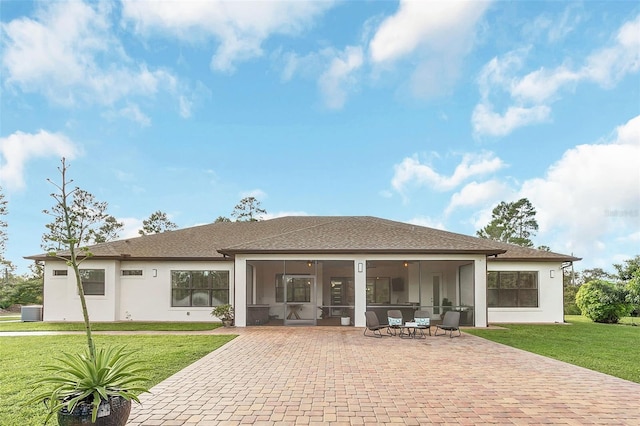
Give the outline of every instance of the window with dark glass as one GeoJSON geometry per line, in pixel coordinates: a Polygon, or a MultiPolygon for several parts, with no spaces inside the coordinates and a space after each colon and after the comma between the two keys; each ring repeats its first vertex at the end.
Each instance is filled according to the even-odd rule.
{"type": "Polygon", "coordinates": [[[179,270],[171,272],[172,298],[172,306],[177,307],[196,307],[200,306],[205,307],[216,306],[229,303],[229,271],[197,271],[179,270]]]}
{"type": "Polygon", "coordinates": [[[307,303],[311,302],[311,280],[298,276],[294,277],[288,276],[286,278],[286,282],[283,274],[276,274],[276,302],[281,303],[285,302],[284,297],[286,290],[286,302],[307,303]]]}
{"type": "Polygon", "coordinates": [[[85,296],[89,295],[104,296],[105,294],[105,269],[79,269],[80,275],[82,283],[83,291],[85,296]]]}
{"type": "Polygon", "coordinates": [[[127,269],[125,270],[121,270],[121,275],[124,276],[143,276],[143,271],[139,269],[127,269]]]}
{"type": "Polygon", "coordinates": [[[390,278],[386,277],[373,277],[367,278],[366,287],[366,295],[368,304],[389,304],[391,301],[390,282],[390,278]]]}
{"type": "Polygon", "coordinates": [[[535,271],[492,271],[488,273],[487,281],[488,293],[488,307],[538,307],[538,273],[535,271]]]}
{"type": "Polygon", "coordinates": [[[63,270],[53,270],[53,276],[66,276],[68,275],[68,271],[65,269],[63,270]]]}

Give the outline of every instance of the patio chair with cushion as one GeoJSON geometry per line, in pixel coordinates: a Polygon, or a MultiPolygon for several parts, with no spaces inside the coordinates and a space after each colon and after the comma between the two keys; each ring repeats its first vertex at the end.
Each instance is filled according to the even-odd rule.
{"type": "Polygon", "coordinates": [[[444,330],[444,335],[446,335],[446,331],[450,331],[450,338],[454,337],[452,333],[457,330],[459,334],[458,336],[462,335],[459,327],[460,313],[459,311],[447,311],[444,315],[442,324],[437,324],[436,329],[434,335],[437,337],[439,329],[444,330]]]}
{"type": "Polygon", "coordinates": [[[414,312],[414,321],[417,326],[416,328],[420,330],[421,334],[424,334],[424,329],[428,330],[430,336],[431,335],[430,313],[425,310],[419,310],[414,312]]]}
{"type": "Polygon", "coordinates": [[[365,314],[366,320],[366,324],[364,332],[364,335],[368,337],[383,337],[383,336],[380,330],[387,329],[388,325],[386,324],[380,324],[377,314],[373,311],[366,311],[365,314]],[[373,332],[373,335],[367,335],[367,330],[373,332]]]}
{"type": "Polygon", "coordinates": [[[396,335],[400,327],[404,325],[404,321],[402,313],[400,310],[387,310],[388,322],[388,327],[387,331],[389,334],[396,335]]]}

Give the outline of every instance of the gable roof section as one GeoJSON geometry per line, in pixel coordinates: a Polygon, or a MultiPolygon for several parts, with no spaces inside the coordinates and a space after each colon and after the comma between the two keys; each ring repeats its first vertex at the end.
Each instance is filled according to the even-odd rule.
{"type": "MultiPolygon", "coordinates": [[[[244,253],[378,253],[483,254],[506,259],[529,260],[533,259],[563,261],[579,259],[553,253],[545,252],[430,228],[366,216],[288,216],[264,221],[215,223],[99,244],[89,247],[94,258],[129,260],[221,260],[228,256],[244,253]]],[[[45,254],[26,257],[27,259],[42,260],[52,259],[45,254]]]]}

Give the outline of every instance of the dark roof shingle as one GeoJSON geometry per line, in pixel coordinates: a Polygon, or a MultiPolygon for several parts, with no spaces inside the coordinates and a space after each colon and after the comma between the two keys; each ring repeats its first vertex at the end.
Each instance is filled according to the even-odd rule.
{"type": "MultiPolygon", "coordinates": [[[[94,258],[130,259],[217,260],[240,253],[371,253],[377,252],[396,253],[449,253],[497,255],[499,259],[531,259],[565,261],[580,260],[571,256],[525,248],[431,228],[367,216],[290,216],[254,222],[228,222],[208,224],[150,235],[99,244],[89,247],[94,258]]],[[[26,257],[29,259],[44,260],[48,257],[44,254],[26,257]]]]}

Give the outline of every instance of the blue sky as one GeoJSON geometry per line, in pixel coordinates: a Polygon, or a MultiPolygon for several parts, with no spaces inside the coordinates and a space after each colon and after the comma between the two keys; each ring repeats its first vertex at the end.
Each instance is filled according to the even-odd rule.
{"type": "Polygon", "coordinates": [[[127,225],[121,237],[135,236],[143,220],[156,210],[165,211],[180,228],[211,222],[220,215],[228,216],[242,197],[255,196],[271,217],[287,215],[368,215],[429,226],[471,235],[488,223],[494,205],[527,196],[536,209],[540,229],[533,243],[583,258],[576,268],[610,267],[640,253],[640,5],[636,1],[565,1],[471,2],[393,1],[237,2],[171,1],[39,2],[1,1],[1,48],[0,185],[9,205],[7,257],[26,273],[28,262],[21,257],[41,252],[41,237],[49,220],[41,211],[52,206],[50,178],[57,181],[61,156],[68,158],[75,183],[109,205],[109,212],[127,225]]]}

